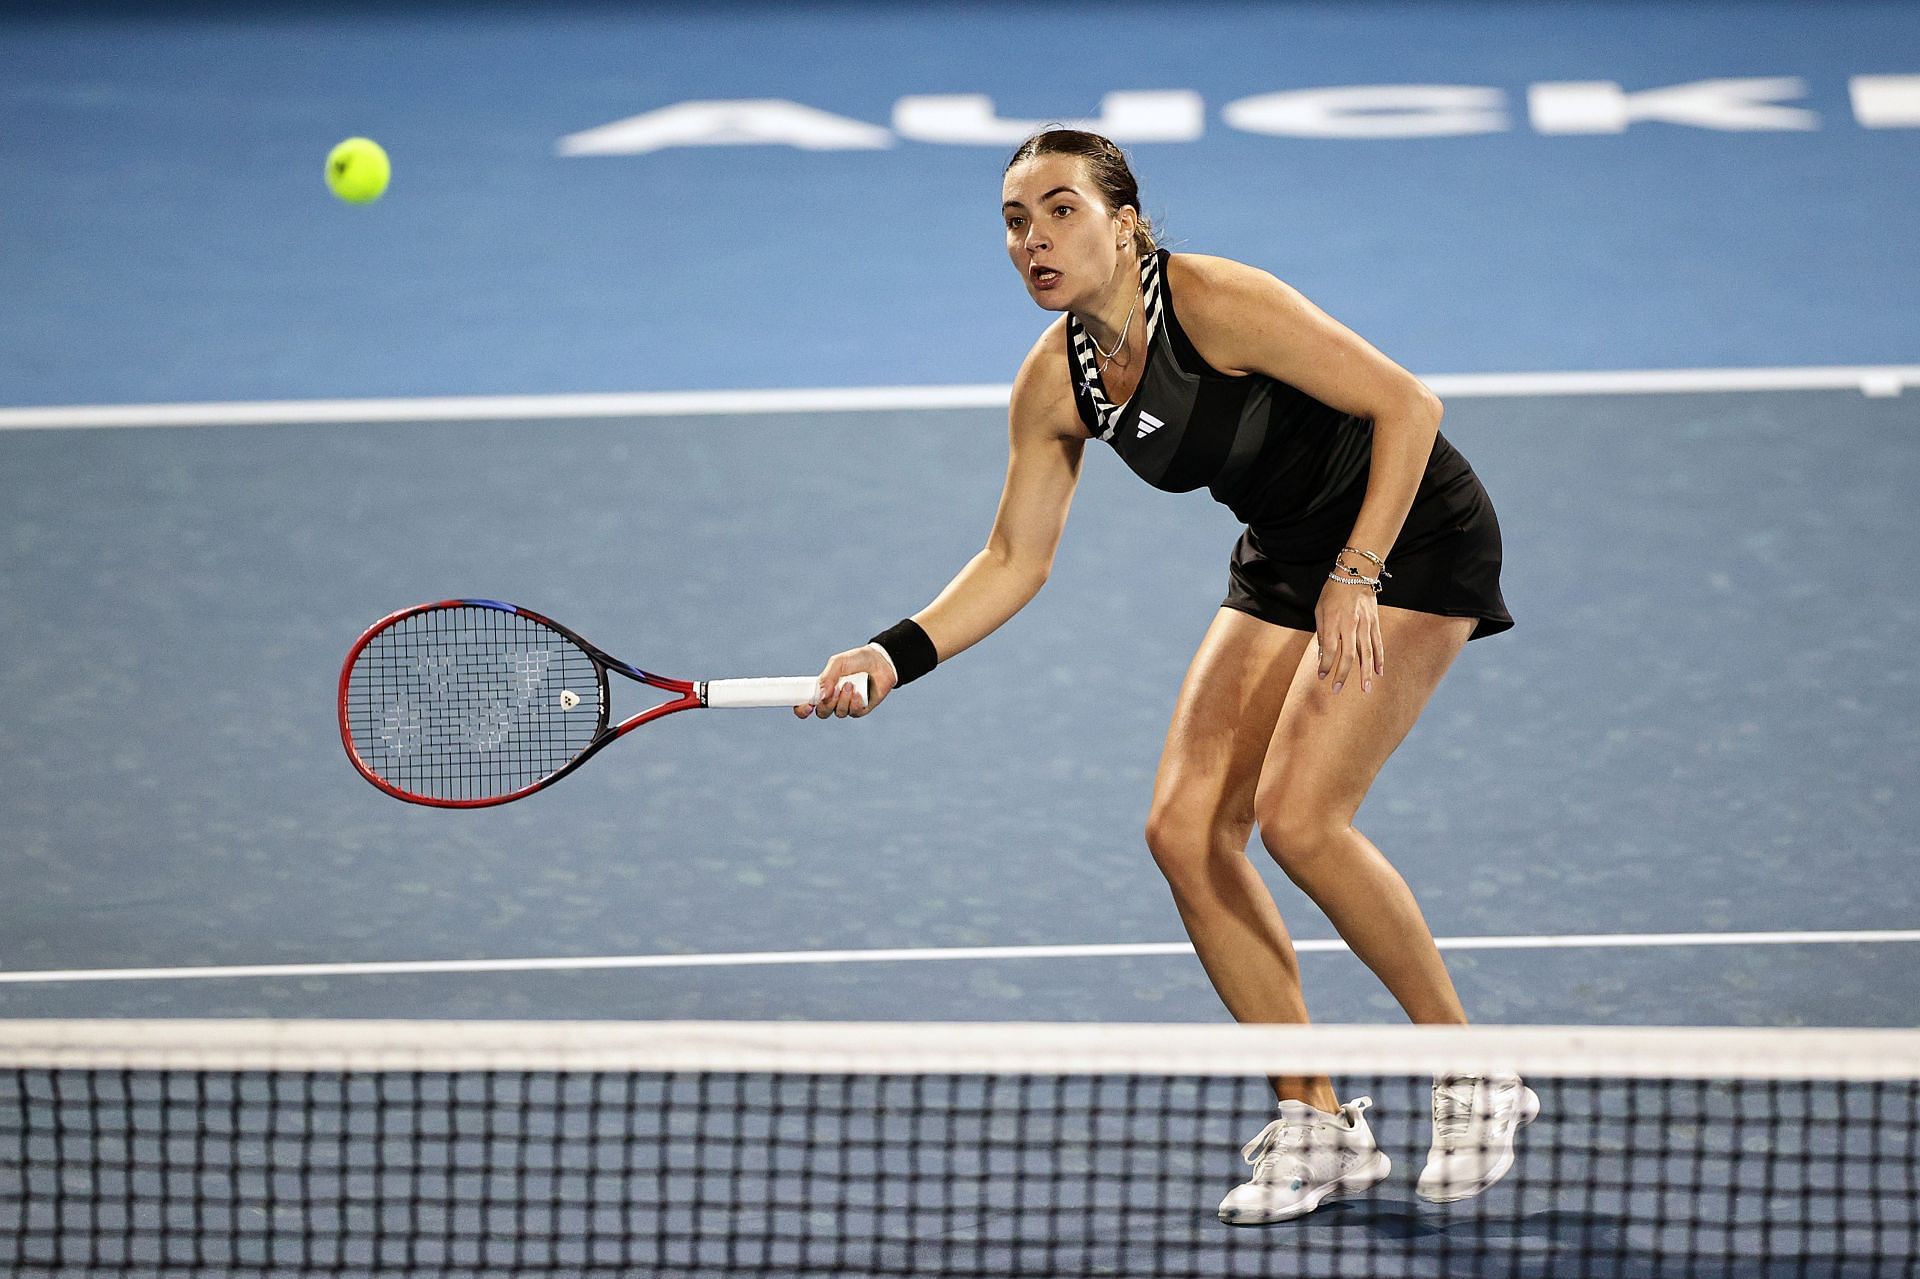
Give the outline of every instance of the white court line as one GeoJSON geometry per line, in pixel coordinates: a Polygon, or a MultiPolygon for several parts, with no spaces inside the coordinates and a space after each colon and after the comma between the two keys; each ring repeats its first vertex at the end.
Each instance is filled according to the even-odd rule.
{"type": "MultiPolygon", "coordinates": [[[[1006,406],[1010,389],[1006,384],[659,392],[60,406],[0,408],[0,430],[142,427],[565,419],[994,408],[1006,406]]],[[[1424,381],[1441,398],[1463,398],[1851,389],[1873,397],[1898,396],[1906,386],[1920,386],[1920,365],[1882,365],[1434,375],[1424,381]]]]}
{"type": "MultiPolygon", "coordinates": [[[[416,961],[385,961],[157,968],[0,971],[0,984],[415,974],[557,971],[978,960],[1185,956],[1194,954],[1189,942],[998,946],[416,961]]],[[[1920,942],[1920,929],[1888,930],[1453,937],[1435,939],[1441,950],[1510,950],[1920,942]]],[[[1349,948],[1339,939],[1295,940],[1295,950],[1305,953],[1343,953],[1349,948]]]]}

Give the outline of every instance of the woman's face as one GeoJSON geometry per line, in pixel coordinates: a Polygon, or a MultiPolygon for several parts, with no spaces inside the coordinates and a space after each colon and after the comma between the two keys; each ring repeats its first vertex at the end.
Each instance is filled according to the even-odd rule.
{"type": "Polygon", "coordinates": [[[1087,174],[1085,161],[1079,156],[1048,154],[1025,159],[1006,172],[1003,187],[1003,212],[1009,256],[1036,304],[1049,311],[1062,311],[1092,300],[1111,280],[1123,257],[1123,246],[1133,234],[1127,219],[1106,209],[1087,174]]]}

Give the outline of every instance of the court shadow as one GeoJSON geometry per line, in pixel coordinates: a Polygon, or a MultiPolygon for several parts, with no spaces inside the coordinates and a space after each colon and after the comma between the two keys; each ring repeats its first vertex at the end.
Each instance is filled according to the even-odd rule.
{"type": "Polygon", "coordinates": [[[1826,1279],[1862,1279],[1887,1272],[1885,1259],[1796,1251],[1789,1255],[1679,1255],[1686,1242],[1675,1237],[1664,1252],[1632,1237],[1626,1216],[1562,1209],[1517,1214],[1463,1215],[1463,1209],[1396,1197],[1375,1197],[1329,1204],[1291,1226],[1302,1249],[1313,1249],[1314,1240],[1381,1261],[1397,1257],[1405,1271],[1388,1266],[1393,1273],[1445,1275],[1447,1279],[1553,1279],[1570,1274],[1600,1273],[1634,1279],[1781,1279],[1789,1275],[1819,1275],[1826,1279]]]}

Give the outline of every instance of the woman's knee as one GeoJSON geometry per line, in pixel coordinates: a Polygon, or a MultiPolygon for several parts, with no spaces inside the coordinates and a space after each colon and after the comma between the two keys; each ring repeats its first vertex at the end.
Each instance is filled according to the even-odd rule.
{"type": "Polygon", "coordinates": [[[1145,829],[1147,847],[1165,877],[1176,887],[1210,876],[1210,865],[1222,855],[1243,856],[1252,825],[1251,817],[1241,820],[1199,807],[1177,804],[1156,804],[1149,813],[1145,829]]]}
{"type": "Polygon", "coordinates": [[[1256,816],[1262,843],[1278,865],[1302,888],[1330,858],[1338,858],[1341,846],[1340,834],[1350,825],[1350,815],[1323,798],[1275,787],[1271,792],[1262,792],[1256,799],[1256,816]]]}

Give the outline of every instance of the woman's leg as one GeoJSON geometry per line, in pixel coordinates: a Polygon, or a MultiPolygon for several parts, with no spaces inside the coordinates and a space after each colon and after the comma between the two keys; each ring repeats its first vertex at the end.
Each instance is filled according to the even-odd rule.
{"type": "Polygon", "coordinates": [[[1317,657],[1310,650],[1296,669],[1262,769],[1253,805],[1264,844],[1291,879],[1318,905],[1353,950],[1382,981],[1415,1023],[1464,1023],[1467,1019],[1421,911],[1402,877],[1351,822],[1382,767],[1412,727],[1475,625],[1474,619],[1448,617],[1384,607],[1379,610],[1387,674],[1373,678],[1372,692],[1362,694],[1357,671],[1338,696],[1317,675],[1317,657]]]}
{"type": "MultiPolygon", "coordinates": [[[[1256,789],[1289,688],[1314,637],[1223,607],[1200,644],[1182,686],[1157,773],[1146,838],[1202,964],[1228,1010],[1239,1022],[1307,1022],[1294,949],[1272,896],[1245,852],[1254,823],[1256,789]]],[[[1330,1111],[1338,1106],[1326,1079],[1276,1078],[1276,1092],[1330,1111]]]]}

